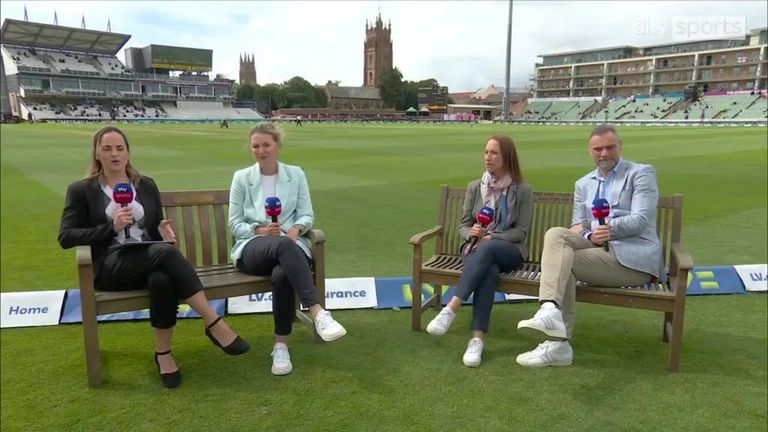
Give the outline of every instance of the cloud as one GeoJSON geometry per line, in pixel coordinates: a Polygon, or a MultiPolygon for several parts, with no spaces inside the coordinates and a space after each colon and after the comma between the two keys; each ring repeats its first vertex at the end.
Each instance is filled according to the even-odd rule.
{"type": "MultiPolygon", "coordinates": [[[[454,91],[471,91],[489,84],[504,85],[508,5],[507,1],[336,1],[288,2],[254,1],[231,2],[177,1],[68,2],[28,1],[27,7],[31,21],[53,23],[53,10],[57,11],[60,25],[79,27],[83,12],[88,28],[104,30],[109,17],[113,31],[134,35],[126,46],[143,46],[152,43],[213,49],[213,71],[237,78],[239,53],[254,52],[259,83],[282,82],[299,75],[318,85],[330,80],[341,80],[342,85],[362,85],[364,27],[366,19],[373,21],[380,7],[385,24],[391,20],[394,62],[408,80],[435,78],[454,91]]],[[[672,42],[670,33],[639,32],[638,22],[662,23],[669,31],[673,17],[706,17],[743,16],[749,29],[765,27],[768,19],[764,1],[720,2],[549,2],[515,1],[513,5],[513,25],[511,63],[511,86],[526,87],[540,54],[623,45],[642,46],[672,42]]],[[[0,18],[22,19],[24,1],[0,1],[0,18]]]]}

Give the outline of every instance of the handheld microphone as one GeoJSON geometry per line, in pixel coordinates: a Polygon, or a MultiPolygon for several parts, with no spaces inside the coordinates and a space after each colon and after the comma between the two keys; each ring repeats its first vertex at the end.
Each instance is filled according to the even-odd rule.
{"type": "MultiPolygon", "coordinates": [[[[113,198],[115,202],[121,205],[121,207],[125,207],[133,201],[134,196],[134,192],[130,183],[119,183],[114,186],[113,192],[113,198]]],[[[130,238],[130,225],[126,225],[124,229],[125,237],[126,241],[130,238]]]]}
{"type": "MultiPolygon", "coordinates": [[[[481,224],[484,229],[494,221],[494,209],[489,207],[483,207],[478,213],[476,218],[477,222],[481,224]]],[[[468,251],[472,250],[476,244],[478,240],[478,236],[472,236],[470,242],[468,251]]]]}
{"type": "MultiPolygon", "coordinates": [[[[592,216],[597,219],[600,225],[605,225],[605,218],[609,216],[610,212],[610,205],[608,201],[604,198],[596,198],[592,204],[592,216]]],[[[603,245],[605,251],[608,251],[608,242],[606,241],[603,245]]]]}
{"type": "Polygon", "coordinates": [[[278,217],[281,213],[282,209],[281,203],[278,197],[273,196],[271,197],[267,197],[265,201],[265,211],[267,215],[271,217],[271,221],[274,223],[278,223],[278,217]]]}

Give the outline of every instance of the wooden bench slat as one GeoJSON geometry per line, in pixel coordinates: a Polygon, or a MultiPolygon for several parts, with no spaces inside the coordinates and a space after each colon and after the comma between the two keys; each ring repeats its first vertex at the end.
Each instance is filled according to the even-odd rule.
{"type": "Polygon", "coordinates": [[[213,206],[214,221],[216,228],[216,233],[217,251],[218,263],[226,263],[229,259],[229,249],[227,230],[227,219],[225,216],[225,204],[217,204],[213,206]]]}
{"type": "Polygon", "coordinates": [[[202,252],[202,265],[209,265],[213,264],[212,253],[212,235],[211,224],[209,214],[209,206],[197,206],[197,212],[200,225],[199,231],[201,240],[202,252]]]}
{"type": "Polygon", "coordinates": [[[181,207],[183,216],[184,226],[183,230],[185,241],[185,256],[193,265],[197,265],[197,244],[195,236],[194,207],[188,206],[181,207]]]}

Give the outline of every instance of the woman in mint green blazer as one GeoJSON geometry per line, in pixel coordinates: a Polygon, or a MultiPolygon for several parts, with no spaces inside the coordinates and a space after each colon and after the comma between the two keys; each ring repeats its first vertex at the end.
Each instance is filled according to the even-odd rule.
{"type": "Polygon", "coordinates": [[[287,339],[292,329],[295,307],[294,301],[296,294],[313,317],[318,334],[326,341],[333,341],[345,335],[346,331],[319,303],[311,272],[311,244],[304,235],[313,227],[314,215],[306,177],[301,168],[279,162],[279,155],[282,148],[283,133],[272,123],[262,123],[249,133],[250,150],[257,163],[234,173],[230,192],[229,215],[229,226],[235,238],[231,256],[238,269],[244,273],[261,276],[271,276],[273,291],[272,301],[276,341],[272,353],[272,374],[283,375],[291,373],[292,365],[287,347],[287,339]],[[265,210],[266,197],[278,197],[283,208],[277,222],[272,222],[265,210]]]}

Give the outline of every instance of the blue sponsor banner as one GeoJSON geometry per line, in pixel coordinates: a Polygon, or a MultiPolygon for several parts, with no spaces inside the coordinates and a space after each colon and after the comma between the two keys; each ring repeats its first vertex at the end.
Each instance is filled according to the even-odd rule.
{"type": "MultiPolygon", "coordinates": [[[[79,289],[68,290],[60,323],[77,323],[82,322],[80,295],[79,289]]],[[[100,315],[96,318],[99,321],[141,320],[149,319],[149,309],[142,310],[100,315]]],[[[200,318],[199,314],[186,304],[180,304],[177,317],[182,318],[200,318]]],[[[215,299],[208,302],[218,315],[223,316],[225,313],[225,299],[215,299]]]]}
{"type": "Polygon", "coordinates": [[[733,266],[716,266],[712,267],[695,267],[689,273],[687,295],[726,294],[742,294],[746,292],[742,281],[737,272],[733,266]]]}
{"type": "MultiPolygon", "coordinates": [[[[412,303],[412,299],[411,286],[412,278],[408,277],[402,277],[398,278],[375,278],[378,304],[374,309],[385,309],[411,307],[412,303]]],[[[442,304],[445,305],[452,298],[456,288],[447,285],[443,287],[442,304]]],[[[421,301],[425,300],[433,295],[435,290],[431,285],[424,283],[421,289],[421,301]]],[[[496,292],[494,302],[501,303],[505,302],[505,298],[504,294],[500,292],[496,292]]],[[[472,304],[472,297],[463,303],[466,304],[472,304]]]]}

